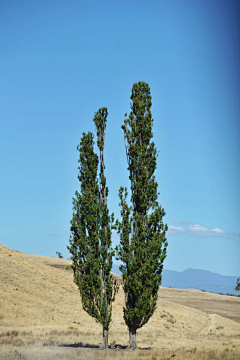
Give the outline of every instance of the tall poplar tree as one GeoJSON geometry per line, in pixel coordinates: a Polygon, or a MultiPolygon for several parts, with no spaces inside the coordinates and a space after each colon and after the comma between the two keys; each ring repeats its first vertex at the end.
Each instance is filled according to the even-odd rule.
{"type": "Polygon", "coordinates": [[[107,200],[108,190],[104,173],[104,158],[103,154],[105,141],[105,137],[107,114],[107,108],[101,108],[95,115],[93,119],[97,129],[98,141],[97,143],[100,151],[100,174],[98,179],[98,168],[99,160],[97,154],[94,153],[93,133],[83,133],[80,144],[77,148],[80,152],[79,159],[79,173],[78,178],[80,182],[80,193],[76,191],[73,201],[73,216],[71,222],[71,233],[69,250],[73,257],[73,262],[72,266],[74,273],[74,281],[79,288],[83,309],[99,323],[103,325],[103,340],[100,348],[108,348],[108,332],[112,317],[112,306],[118,287],[116,281],[111,274],[113,251],[111,247],[111,233],[113,218],[113,214],[109,217],[109,212],[107,206],[107,200]]]}
{"type": "Polygon", "coordinates": [[[119,191],[120,204],[121,208],[121,221],[117,221],[118,231],[120,235],[120,245],[116,247],[117,253],[117,257],[124,263],[120,267],[123,277],[123,286],[125,294],[124,320],[129,330],[130,341],[129,348],[137,349],[136,335],[136,331],[149,321],[156,308],[159,287],[161,283],[161,275],[163,267],[163,263],[166,256],[167,240],[165,235],[168,228],[163,222],[164,210],[158,203],[157,183],[154,174],[156,168],[157,152],[154,142],[151,141],[153,134],[152,130],[153,122],[151,111],[151,97],[149,85],[144,82],[138,82],[133,85],[131,97],[132,102],[129,117],[126,116],[123,127],[130,183],[131,183],[131,205],[128,204],[127,197],[128,193],[126,188],[121,187],[119,191]]]}

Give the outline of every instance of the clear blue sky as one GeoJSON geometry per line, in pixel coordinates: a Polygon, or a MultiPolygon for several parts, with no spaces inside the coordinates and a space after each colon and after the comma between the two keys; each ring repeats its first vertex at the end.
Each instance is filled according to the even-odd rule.
{"type": "MultiPolygon", "coordinates": [[[[226,275],[240,275],[240,101],[239,34],[240,2],[231,0],[133,0],[123,1],[39,0],[31,1],[1,0],[0,5],[0,179],[0,242],[8,247],[28,253],[56,256],[56,250],[68,258],[69,223],[72,216],[72,198],[80,186],[77,178],[78,154],[76,149],[83,131],[94,131],[93,115],[101,107],[106,106],[109,112],[107,128],[105,157],[110,211],[119,216],[118,187],[129,185],[122,128],[125,113],[130,111],[130,98],[132,85],[139,81],[146,81],[151,89],[153,106],[154,138],[159,154],[156,175],[160,196],[159,200],[166,212],[165,221],[169,227],[168,237],[169,245],[165,268],[173,270],[182,271],[190,267],[204,269],[226,275]]],[[[115,234],[113,238],[114,246],[118,239],[115,234]]]]}

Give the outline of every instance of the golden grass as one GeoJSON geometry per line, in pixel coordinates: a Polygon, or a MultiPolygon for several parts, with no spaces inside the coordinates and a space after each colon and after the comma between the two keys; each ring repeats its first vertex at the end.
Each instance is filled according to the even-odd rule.
{"type": "Polygon", "coordinates": [[[102,328],[82,308],[78,290],[73,281],[72,272],[63,269],[70,264],[69,260],[25,254],[12,250],[0,244],[0,359],[26,359],[33,360],[38,359],[139,359],[148,360],[173,359],[207,359],[240,359],[240,323],[231,319],[238,320],[240,298],[183,290],[161,288],[159,294],[158,307],[150,321],[141,329],[137,333],[137,340],[140,350],[131,351],[125,349],[128,344],[129,336],[123,318],[124,293],[121,286],[113,307],[113,322],[109,332],[109,343],[119,344],[119,349],[98,350],[102,337],[102,328]]]}

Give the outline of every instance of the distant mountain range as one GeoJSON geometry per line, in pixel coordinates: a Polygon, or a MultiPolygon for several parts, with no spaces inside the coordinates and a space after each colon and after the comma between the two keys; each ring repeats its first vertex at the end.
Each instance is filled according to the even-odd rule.
{"type": "MultiPolygon", "coordinates": [[[[198,269],[193,269],[189,268],[189,269],[179,272],[171,270],[163,270],[162,277],[162,282],[161,286],[165,287],[169,287],[181,289],[189,289],[193,288],[195,289],[204,290],[207,292],[240,295],[240,292],[235,290],[237,280],[238,276],[225,276],[209,271],[198,269]]],[[[121,275],[118,265],[114,264],[112,271],[117,274],[121,275]]]]}

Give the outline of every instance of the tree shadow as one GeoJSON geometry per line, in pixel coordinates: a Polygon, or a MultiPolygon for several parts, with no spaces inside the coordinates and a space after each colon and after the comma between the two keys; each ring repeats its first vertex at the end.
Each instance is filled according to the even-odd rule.
{"type": "MultiPolygon", "coordinates": [[[[62,347],[74,348],[91,349],[97,349],[102,350],[100,347],[100,345],[88,344],[90,343],[85,344],[81,342],[77,343],[71,344],[60,344],[57,346],[62,347]]],[[[112,348],[110,344],[108,348],[110,350],[128,350],[134,351],[130,349],[128,349],[127,345],[113,344],[116,346],[112,348]]],[[[138,350],[151,350],[151,347],[141,348],[139,346],[138,350]]]]}
{"type": "Polygon", "coordinates": [[[90,344],[86,343],[88,344],[84,344],[82,342],[71,344],[61,344],[57,346],[62,347],[78,348],[87,348],[98,349],[101,347],[98,345],[90,344]]]}

